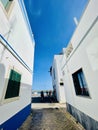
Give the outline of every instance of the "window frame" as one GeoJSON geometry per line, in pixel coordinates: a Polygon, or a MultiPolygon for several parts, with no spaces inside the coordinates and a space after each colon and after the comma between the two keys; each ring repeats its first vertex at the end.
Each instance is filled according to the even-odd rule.
{"type": "Polygon", "coordinates": [[[12,102],[20,99],[20,92],[21,84],[21,80],[20,81],[19,92],[18,96],[9,98],[5,98],[6,92],[8,87],[9,77],[10,79],[10,74],[11,70],[13,70],[20,74],[21,75],[21,79],[22,79],[22,73],[18,70],[14,68],[10,67],[10,69],[8,71],[5,81],[5,85],[3,94],[2,99],[1,105],[2,104],[12,102]]]}
{"type": "Polygon", "coordinates": [[[8,83],[5,95],[5,99],[7,99],[17,97],[19,96],[20,87],[21,79],[21,74],[12,69],[10,71],[9,80],[8,78],[8,83]]]}
{"type": "Polygon", "coordinates": [[[90,97],[90,95],[87,83],[84,73],[82,68],[79,69],[72,74],[73,83],[75,91],[76,96],[90,97]]]}

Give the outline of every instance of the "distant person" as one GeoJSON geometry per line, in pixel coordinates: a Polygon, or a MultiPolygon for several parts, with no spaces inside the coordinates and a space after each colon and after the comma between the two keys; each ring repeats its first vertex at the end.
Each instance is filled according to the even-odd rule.
{"type": "Polygon", "coordinates": [[[53,93],[53,99],[55,103],[56,100],[56,90],[54,88],[53,93]]]}
{"type": "Polygon", "coordinates": [[[41,91],[41,99],[43,102],[44,98],[44,93],[45,92],[41,91]]]}
{"type": "Polygon", "coordinates": [[[50,89],[49,94],[49,99],[51,103],[52,101],[52,91],[50,89]]]}
{"type": "Polygon", "coordinates": [[[48,98],[48,91],[46,91],[46,94],[48,98]]]}
{"type": "Polygon", "coordinates": [[[49,92],[49,97],[51,97],[52,93],[51,89],[49,92]]]}

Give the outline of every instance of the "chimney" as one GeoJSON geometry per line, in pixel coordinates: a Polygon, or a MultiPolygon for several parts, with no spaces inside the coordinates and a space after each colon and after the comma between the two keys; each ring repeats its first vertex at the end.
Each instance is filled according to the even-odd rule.
{"type": "Polygon", "coordinates": [[[78,21],[76,17],[74,17],[74,21],[77,27],[78,24],[78,21]]]}

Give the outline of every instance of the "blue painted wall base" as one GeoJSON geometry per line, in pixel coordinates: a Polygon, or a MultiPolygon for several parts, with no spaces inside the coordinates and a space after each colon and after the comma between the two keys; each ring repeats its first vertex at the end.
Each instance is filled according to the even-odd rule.
{"type": "Polygon", "coordinates": [[[2,124],[0,125],[0,129],[7,130],[17,130],[22,124],[30,113],[31,111],[31,104],[30,104],[27,106],[19,112],[12,117],[8,120],[2,124]]]}

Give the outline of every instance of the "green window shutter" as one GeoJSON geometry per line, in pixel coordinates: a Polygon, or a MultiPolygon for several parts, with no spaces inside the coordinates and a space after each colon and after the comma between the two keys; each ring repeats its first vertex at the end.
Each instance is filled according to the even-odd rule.
{"type": "Polygon", "coordinates": [[[19,96],[20,84],[21,78],[21,74],[20,74],[17,72],[13,70],[11,70],[8,83],[7,90],[5,95],[5,99],[10,98],[16,97],[19,96]]]}
{"type": "Polygon", "coordinates": [[[20,82],[21,78],[21,75],[15,71],[13,70],[11,70],[10,77],[11,80],[15,81],[20,82]]]}

